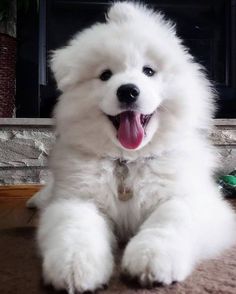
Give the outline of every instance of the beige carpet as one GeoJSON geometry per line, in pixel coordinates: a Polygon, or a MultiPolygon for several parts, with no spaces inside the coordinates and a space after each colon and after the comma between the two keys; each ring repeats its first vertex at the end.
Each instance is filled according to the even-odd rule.
{"type": "MultiPolygon", "coordinates": [[[[17,199],[13,202],[0,199],[0,294],[36,294],[57,293],[50,288],[45,288],[42,284],[41,278],[40,261],[37,256],[35,245],[35,213],[28,211],[24,208],[25,199],[17,199]]],[[[134,294],[132,293],[147,294],[155,293],[164,294],[188,294],[192,293],[196,294],[213,293],[236,294],[236,247],[230,250],[220,257],[216,259],[202,263],[184,283],[177,283],[168,287],[158,287],[151,289],[141,289],[134,283],[127,283],[120,279],[119,269],[116,270],[108,288],[99,292],[108,294],[113,293],[117,293],[134,294]]]]}

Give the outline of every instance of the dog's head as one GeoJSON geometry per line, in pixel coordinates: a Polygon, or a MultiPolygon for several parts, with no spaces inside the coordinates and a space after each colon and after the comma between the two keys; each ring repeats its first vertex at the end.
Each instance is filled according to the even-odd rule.
{"type": "Polygon", "coordinates": [[[60,98],[56,111],[57,124],[60,135],[67,143],[76,145],[99,154],[118,156],[122,154],[131,154],[142,150],[142,154],[154,154],[161,145],[165,147],[179,137],[180,133],[191,129],[204,128],[208,125],[212,109],[212,94],[209,83],[204,76],[199,65],[195,63],[176,35],[174,27],[171,23],[165,20],[162,15],[154,12],[141,5],[127,2],[118,2],[111,7],[107,15],[107,22],[103,24],[99,23],[81,32],[65,47],[54,52],[52,59],[52,68],[59,88],[63,93],[60,98]]]}

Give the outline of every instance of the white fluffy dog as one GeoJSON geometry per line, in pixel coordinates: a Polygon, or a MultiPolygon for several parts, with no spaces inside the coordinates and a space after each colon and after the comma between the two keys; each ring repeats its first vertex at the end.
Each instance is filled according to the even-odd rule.
{"type": "Polygon", "coordinates": [[[65,47],[55,51],[52,60],[52,69],[62,94],[55,110],[56,126],[59,136],[52,153],[50,164],[53,176],[51,182],[39,193],[30,200],[29,205],[35,205],[42,209],[38,233],[38,242],[43,261],[44,280],[58,289],[66,289],[69,293],[97,289],[110,280],[114,264],[113,251],[117,240],[128,240],[122,259],[122,270],[132,277],[136,277],[143,286],[150,286],[156,281],[166,284],[185,279],[199,261],[216,255],[233,243],[235,226],[233,211],[220,195],[212,176],[216,163],[214,152],[207,139],[207,135],[212,125],[212,116],[214,108],[214,93],[200,66],[196,63],[176,35],[173,25],[158,14],[141,5],[128,2],[116,2],[108,11],[106,23],[98,23],[80,33],[65,47]]]}

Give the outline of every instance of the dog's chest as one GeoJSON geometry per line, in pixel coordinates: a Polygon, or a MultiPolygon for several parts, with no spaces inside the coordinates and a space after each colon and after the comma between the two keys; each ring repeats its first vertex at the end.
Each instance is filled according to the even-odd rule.
{"type": "Polygon", "coordinates": [[[113,221],[120,235],[126,237],[131,235],[136,232],[138,228],[157,206],[160,201],[167,196],[170,185],[170,181],[166,182],[165,177],[159,172],[162,168],[159,161],[157,164],[151,160],[135,162],[116,161],[112,162],[107,162],[108,167],[104,170],[104,174],[101,169],[103,181],[99,181],[100,193],[98,187],[95,199],[99,208],[113,221]]]}
{"type": "Polygon", "coordinates": [[[114,166],[113,175],[115,179],[113,189],[114,193],[113,204],[107,211],[107,213],[114,222],[120,236],[126,237],[135,233],[141,224],[157,205],[161,198],[159,180],[159,176],[153,172],[150,162],[138,162],[128,163],[124,161],[115,161],[114,166]]]}
{"type": "Polygon", "coordinates": [[[121,202],[127,202],[126,205],[130,202],[134,202],[142,204],[154,188],[156,196],[158,195],[159,178],[157,174],[153,171],[150,165],[150,160],[138,162],[131,162],[131,163],[124,161],[117,160],[115,163],[114,170],[113,174],[115,178],[116,187],[115,188],[116,198],[121,202]]]}

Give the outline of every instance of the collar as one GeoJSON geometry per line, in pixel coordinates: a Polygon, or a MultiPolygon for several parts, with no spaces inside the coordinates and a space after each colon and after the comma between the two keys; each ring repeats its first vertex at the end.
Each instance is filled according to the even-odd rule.
{"type": "Polygon", "coordinates": [[[134,163],[139,162],[144,162],[156,159],[158,157],[154,156],[150,156],[148,157],[144,157],[138,158],[134,160],[132,160],[121,158],[112,158],[112,157],[109,159],[115,162],[117,163],[115,164],[121,165],[125,165],[134,163]]]}

